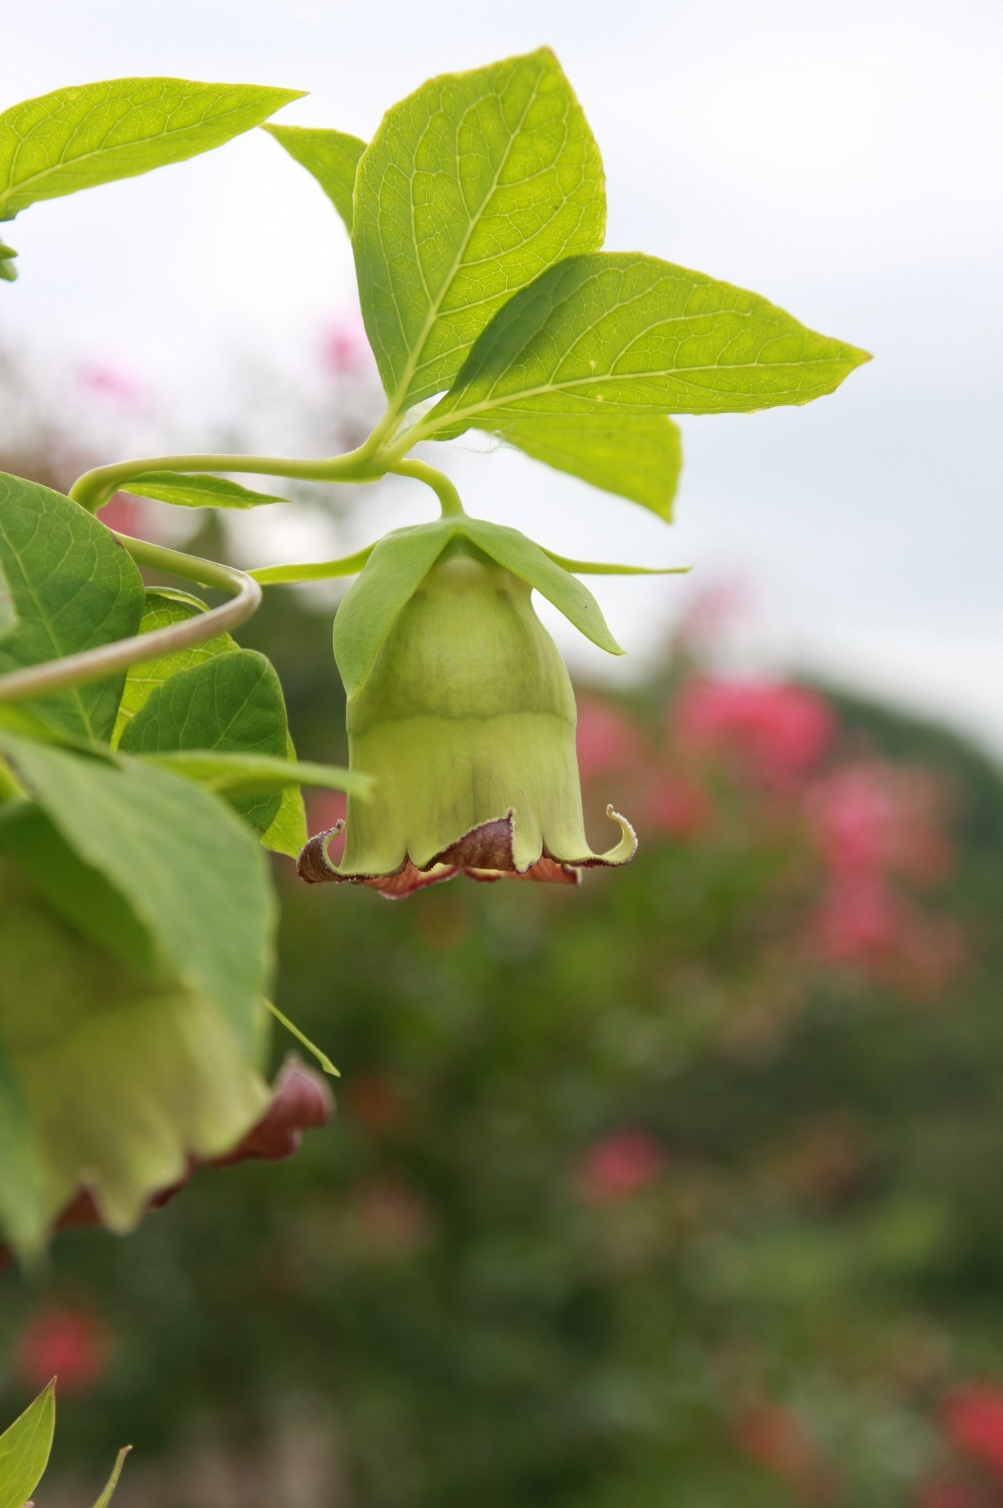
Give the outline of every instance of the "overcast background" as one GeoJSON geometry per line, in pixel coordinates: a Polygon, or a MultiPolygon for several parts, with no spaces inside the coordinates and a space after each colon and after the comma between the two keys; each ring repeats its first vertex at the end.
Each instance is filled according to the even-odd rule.
{"type": "MultiPolygon", "coordinates": [[[[602,147],[608,178],[610,249],[641,249],[763,293],[812,327],[869,349],[876,357],[835,395],[808,408],[682,422],[687,458],[674,527],[507,450],[486,456],[435,446],[471,511],[525,528],[544,544],[574,555],[694,564],[692,577],[651,582],[598,581],[595,588],[630,659],[612,664],[559,626],[560,642],[579,668],[623,677],[645,665],[694,591],[741,582],[746,605],[732,632],[732,659],[747,666],[801,668],[948,718],[1003,754],[1003,511],[1000,495],[1003,189],[1003,6],[971,0],[759,0],[509,0],[503,5],[434,0],[419,6],[376,0],[37,0],[4,8],[0,105],[68,84],[133,73],[268,83],[311,91],[279,118],[371,136],[385,107],[435,73],[468,68],[548,42],[559,53],[602,147]]],[[[20,282],[0,287],[0,339],[24,347],[53,375],[92,363],[129,375],[157,415],[169,414],[179,448],[198,447],[234,401],[234,371],[268,364],[294,387],[317,357],[319,331],[355,317],[348,241],[317,185],[258,130],[213,154],[140,178],[31,208],[3,232],[19,251],[20,282]]],[[[381,495],[363,491],[343,542],[351,548],[387,525],[433,516],[422,490],[403,483],[381,495]]],[[[284,550],[272,524],[261,527],[261,550],[276,559],[284,550]]],[[[301,559],[309,538],[287,541],[301,559]]]]}

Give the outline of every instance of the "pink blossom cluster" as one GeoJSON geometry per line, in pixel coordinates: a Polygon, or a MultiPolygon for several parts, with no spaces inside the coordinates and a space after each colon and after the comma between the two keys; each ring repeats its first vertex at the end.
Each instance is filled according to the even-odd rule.
{"type": "Polygon", "coordinates": [[[931,773],[848,752],[833,705],[813,689],[780,682],[719,679],[697,674],[681,686],[655,736],[618,706],[594,696],[581,698],[578,733],[579,764],[584,784],[607,792],[612,781],[623,785],[622,807],[636,817],[640,835],[699,843],[719,832],[737,797],[745,816],[806,853],[814,874],[814,905],[805,920],[803,947],[822,966],[853,970],[868,979],[914,997],[936,994],[948,982],[964,957],[963,939],[956,923],[920,902],[919,893],[942,885],[951,873],[952,848],[945,830],[944,792],[931,773]]]}

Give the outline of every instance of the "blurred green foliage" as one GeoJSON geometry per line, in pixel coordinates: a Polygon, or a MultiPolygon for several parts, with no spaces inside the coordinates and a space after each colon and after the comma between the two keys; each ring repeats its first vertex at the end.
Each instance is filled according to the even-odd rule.
{"type": "MultiPolygon", "coordinates": [[[[961,1382],[1003,1375],[1003,955],[1003,784],[988,763],[951,736],[842,697],[834,744],[772,780],[723,748],[663,742],[664,709],[686,695],[693,667],[677,652],[663,678],[620,702],[584,698],[590,822],[608,795],[640,821],[642,851],[627,871],[590,874],[581,888],[458,880],[394,905],[361,888],[303,888],[278,860],[283,906],[281,1005],[342,1067],[339,1116],[289,1163],[205,1172],[126,1242],[95,1231],[67,1232],[56,1242],[51,1282],[38,1289],[10,1269],[0,1277],[0,1378],[8,1414],[27,1398],[46,1315],[87,1315],[92,1331],[69,1350],[54,1468],[94,1474],[126,1439],[137,1447],[120,1501],[202,1504],[194,1483],[157,1494],[142,1466],[209,1436],[236,1459],[258,1460],[282,1419],[319,1417],[337,1456],[308,1501],[373,1508],[780,1508],[793,1503],[956,1508],[997,1501],[982,1465],[955,1452],[938,1419],[942,1398],[961,1382]],[[881,771],[906,797],[899,836],[927,844],[895,873],[905,937],[835,959],[818,930],[839,857],[826,864],[810,814],[845,768],[881,771]]],[[[241,637],[276,661],[301,758],[341,759],[343,706],[325,621],[283,588],[241,637]]]]}

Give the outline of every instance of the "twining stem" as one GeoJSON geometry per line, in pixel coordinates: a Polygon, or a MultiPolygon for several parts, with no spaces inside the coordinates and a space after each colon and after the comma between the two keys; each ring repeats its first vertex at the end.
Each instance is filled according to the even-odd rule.
{"type": "Polygon", "coordinates": [[[238,472],[324,482],[365,482],[377,480],[385,474],[386,468],[373,463],[374,449],[371,436],[361,448],[338,456],[314,461],[303,461],[287,458],[238,455],[195,454],[149,458],[100,467],[83,474],[71,487],[69,496],[92,513],[101,508],[118,489],[128,490],[128,481],[150,471],[197,472],[238,472]]]}
{"type": "MultiPolygon", "coordinates": [[[[250,574],[111,531],[137,563],[234,594],[232,600],[223,606],[167,627],[55,660],[0,675],[0,704],[32,700],[110,676],[136,665],[197,645],[248,620],[262,601],[261,585],[355,574],[364,567],[372,546],[340,561],[262,568],[250,574]]],[[[360,449],[317,462],[231,455],[191,455],[154,458],[97,468],[78,478],[68,496],[95,513],[114,492],[145,471],[207,472],[247,472],[329,482],[374,481],[391,471],[424,482],[438,495],[443,517],[464,515],[458,491],[443,473],[418,460],[396,460],[391,468],[380,464],[379,444],[371,436],[360,449]]]]}
{"type": "Polygon", "coordinates": [[[442,516],[462,516],[465,511],[456,488],[443,473],[422,461],[411,459],[399,461],[390,468],[393,474],[415,478],[423,482],[434,490],[440,501],[442,516]]]}
{"type": "Polygon", "coordinates": [[[215,609],[150,633],[134,636],[53,661],[0,675],[0,704],[32,700],[112,675],[135,665],[199,644],[246,621],[257,609],[263,597],[260,585],[245,573],[225,565],[194,557],[124,535],[114,535],[137,563],[234,594],[232,600],[215,609]]]}

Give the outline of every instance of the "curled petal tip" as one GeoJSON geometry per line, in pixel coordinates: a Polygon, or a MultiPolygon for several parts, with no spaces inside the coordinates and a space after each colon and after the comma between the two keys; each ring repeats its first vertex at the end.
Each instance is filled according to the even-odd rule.
{"type": "Polygon", "coordinates": [[[596,859],[595,863],[606,866],[618,866],[629,862],[636,854],[638,843],[636,832],[631,823],[613,808],[612,804],[607,804],[606,815],[612,820],[618,823],[621,829],[621,839],[614,847],[596,859]]]}

